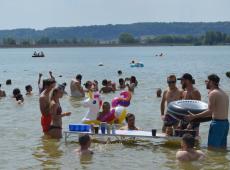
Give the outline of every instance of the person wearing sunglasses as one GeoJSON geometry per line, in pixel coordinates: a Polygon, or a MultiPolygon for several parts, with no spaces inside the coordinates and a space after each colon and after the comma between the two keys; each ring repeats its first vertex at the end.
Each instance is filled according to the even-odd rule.
{"type": "Polygon", "coordinates": [[[165,133],[166,129],[166,127],[172,127],[176,128],[179,122],[168,114],[165,114],[165,109],[170,102],[180,100],[182,99],[182,91],[177,88],[176,84],[176,80],[177,80],[175,75],[170,75],[167,77],[167,81],[168,87],[164,92],[162,98],[161,104],[160,106],[161,114],[161,118],[164,122],[162,129],[162,132],[165,133]]]}
{"type": "Polygon", "coordinates": [[[208,109],[205,111],[198,114],[194,114],[190,112],[190,114],[186,116],[187,120],[191,121],[196,118],[205,117],[212,115],[212,119],[209,130],[208,139],[208,148],[211,149],[226,149],[227,145],[227,139],[229,128],[228,114],[229,104],[229,97],[227,93],[222,90],[219,86],[219,83],[220,79],[216,74],[212,74],[208,76],[208,80],[205,81],[206,85],[206,87],[209,91],[208,98],[209,98],[208,105],[208,109]]]}

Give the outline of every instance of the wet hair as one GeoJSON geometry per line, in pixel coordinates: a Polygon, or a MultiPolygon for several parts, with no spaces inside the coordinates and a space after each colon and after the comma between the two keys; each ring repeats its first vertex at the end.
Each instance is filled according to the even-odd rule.
{"type": "Polygon", "coordinates": [[[92,82],[90,81],[88,81],[84,84],[85,88],[89,88],[90,86],[91,84],[92,86],[92,82]]]}
{"type": "Polygon", "coordinates": [[[26,87],[25,85],[25,89],[28,93],[29,89],[32,89],[32,86],[31,85],[27,85],[26,87]]]}
{"type": "Polygon", "coordinates": [[[120,70],[119,69],[117,73],[120,75],[122,74],[122,71],[120,70]]]}
{"type": "Polygon", "coordinates": [[[135,115],[131,113],[129,113],[127,114],[125,119],[128,124],[128,119],[132,117],[136,118],[135,117],[135,115]]]}
{"type": "Polygon", "coordinates": [[[105,78],[102,82],[102,83],[103,86],[107,86],[108,84],[108,82],[105,78]]]}
{"type": "Polygon", "coordinates": [[[6,80],[6,85],[11,85],[12,83],[11,79],[7,79],[9,80],[6,80]]]}
{"type": "Polygon", "coordinates": [[[1,88],[1,83],[0,86],[1,88]]]}
{"type": "Polygon", "coordinates": [[[75,79],[82,80],[82,75],[80,74],[79,74],[75,77],[77,78],[75,79]]]}
{"type": "Polygon", "coordinates": [[[220,78],[215,74],[210,74],[208,77],[209,80],[214,82],[217,87],[219,84],[220,78]]]}
{"type": "Polygon", "coordinates": [[[13,96],[15,97],[19,94],[21,93],[19,88],[15,88],[14,90],[13,88],[13,96]]]}
{"type": "Polygon", "coordinates": [[[90,136],[87,134],[83,134],[85,135],[80,135],[78,140],[81,146],[83,146],[87,144],[90,140],[90,136]]]}
{"type": "Polygon", "coordinates": [[[16,98],[16,102],[17,101],[21,100],[23,103],[24,99],[22,95],[23,94],[17,94],[15,98],[16,98]]]}
{"type": "Polygon", "coordinates": [[[135,76],[131,76],[130,81],[131,83],[135,83],[137,86],[137,81],[135,76]]]}
{"type": "Polygon", "coordinates": [[[182,141],[188,146],[186,147],[193,148],[195,145],[195,139],[192,135],[187,133],[188,134],[184,134],[182,138],[182,141]]]}

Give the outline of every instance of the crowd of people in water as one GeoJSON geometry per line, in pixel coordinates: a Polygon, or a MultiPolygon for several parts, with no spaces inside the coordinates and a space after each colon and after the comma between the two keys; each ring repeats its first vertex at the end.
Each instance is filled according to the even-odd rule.
{"type": "MultiPolygon", "coordinates": [[[[208,116],[212,116],[212,120],[210,124],[208,139],[208,148],[226,149],[227,145],[227,139],[229,128],[228,116],[229,98],[227,94],[219,87],[220,78],[215,74],[209,75],[207,80],[205,81],[208,92],[208,109],[202,113],[196,114],[190,113],[185,117],[187,121],[181,121],[168,114],[166,107],[170,102],[180,100],[201,100],[202,98],[201,94],[195,85],[195,80],[191,74],[185,73],[179,79],[174,75],[169,75],[166,80],[168,88],[162,92],[160,88],[156,90],[156,96],[161,98],[160,110],[161,114],[160,116],[163,122],[162,132],[169,136],[172,135],[174,129],[190,129],[196,132],[195,136],[199,136],[199,131],[200,123],[191,122],[193,119],[208,116]],[[177,81],[180,81],[181,89],[177,86],[177,81]]],[[[62,117],[70,116],[72,112],[63,111],[59,101],[62,96],[67,93],[65,89],[67,84],[66,83],[58,84],[57,83],[51,71],[49,73],[49,78],[42,79],[43,74],[39,73],[38,86],[40,95],[39,99],[39,103],[41,115],[41,124],[44,134],[49,136],[52,138],[62,138],[62,117]]],[[[104,79],[101,83],[102,88],[99,88],[99,84],[97,80],[89,80],[82,84],[82,75],[78,74],[70,83],[70,96],[77,98],[83,98],[87,96],[87,93],[96,92],[107,94],[108,93],[113,93],[117,90],[123,90],[125,89],[132,93],[133,93],[138,84],[136,77],[134,76],[124,78],[119,78],[118,85],[111,80],[104,79]]],[[[204,153],[200,150],[194,150],[195,142],[195,137],[190,134],[186,134],[182,137],[181,146],[181,150],[176,153],[176,159],[184,161],[204,159],[205,157],[204,153]]],[[[80,149],[77,151],[81,154],[92,154],[93,152],[89,150],[91,139],[89,135],[81,135],[79,138],[80,149]]],[[[133,130],[140,130],[140,128],[135,126],[135,115],[129,112],[126,116],[126,122],[127,124],[120,129],[133,130]]],[[[14,88],[12,94],[18,104],[23,104],[24,98],[19,88],[14,88]]],[[[102,106],[102,110],[98,115],[98,120],[100,120],[100,115],[108,112],[110,108],[109,103],[105,101],[102,106]]],[[[26,96],[32,95],[32,85],[26,85],[25,88],[26,92],[26,96]]],[[[5,91],[1,89],[1,84],[0,87],[0,97],[5,97],[6,95],[5,91]]],[[[122,71],[120,70],[116,73],[121,77],[122,77],[122,71]]],[[[6,84],[10,85],[12,80],[7,80],[6,84]]]]}

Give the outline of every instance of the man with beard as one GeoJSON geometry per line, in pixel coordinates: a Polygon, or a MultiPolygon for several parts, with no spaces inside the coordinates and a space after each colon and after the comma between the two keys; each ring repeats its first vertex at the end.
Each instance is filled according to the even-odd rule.
{"type": "Polygon", "coordinates": [[[176,86],[176,77],[175,75],[171,75],[167,77],[168,89],[164,91],[161,103],[161,108],[160,106],[161,112],[161,117],[164,122],[164,124],[162,128],[162,132],[164,132],[166,131],[166,127],[171,128],[173,125],[175,129],[176,128],[179,122],[168,114],[165,114],[165,106],[169,104],[169,103],[173,101],[180,100],[182,99],[182,91],[179,90],[176,86]]]}
{"type": "MultiPolygon", "coordinates": [[[[187,100],[201,100],[201,95],[198,89],[197,89],[192,85],[195,84],[195,80],[193,78],[191,74],[187,73],[186,73],[180,78],[177,79],[180,80],[181,80],[182,88],[183,89],[184,89],[182,96],[182,99],[187,100]]],[[[194,123],[190,123],[183,121],[181,121],[180,124],[180,128],[183,129],[191,129],[196,131],[196,136],[200,135],[199,134],[199,128],[200,124],[199,122],[194,123]]]]}
{"type": "Polygon", "coordinates": [[[208,80],[204,81],[206,82],[206,87],[209,91],[208,97],[209,99],[208,105],[208,109],[205,111],[195,115],[191,113],[191,114],[186,117],[190,121],[196,118],[205,117],[211,115],[212,115],[212,121],[210,125],[208,140],[208,148],[226,149],[227,141],[227,137],[229,129],[228,113],[229,103],[229,98],[227,94],[221,89],[219,87],[219,83],[220,79],[216,74],[212,74],[208,76],[208,80]]]}

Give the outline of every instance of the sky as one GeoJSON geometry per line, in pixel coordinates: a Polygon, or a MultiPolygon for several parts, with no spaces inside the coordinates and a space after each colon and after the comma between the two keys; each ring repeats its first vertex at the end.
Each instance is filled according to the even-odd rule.
{"type": "Polygon", "coordinates": [[[25,28],[43,29],[49,27],[58,27],[81,26],[95,25],[118,24],[126,24],[140,22],[207,22],[226,21],[230,21],[230,0],[0,0],[0,30],[6,29],[25,28]]]}

